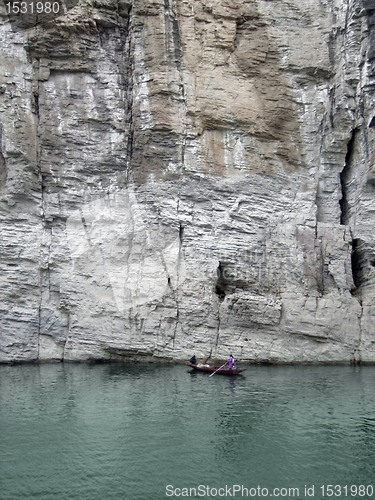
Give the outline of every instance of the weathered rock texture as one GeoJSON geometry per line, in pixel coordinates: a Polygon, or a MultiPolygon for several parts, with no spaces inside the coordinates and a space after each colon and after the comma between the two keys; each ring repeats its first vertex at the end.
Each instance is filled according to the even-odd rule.
{"type": "Polygon", "coordinates": [[[277,362],[375,362],[375,244],[374,233],[375,211],[375,0],[83,0],[58,18],[23,29],[10,24],[4,7],[1,14],[0,77],[0,273],[0,362],[19,360],[148,359],[224,358],[230,354],[245,360],[277,362]]]}

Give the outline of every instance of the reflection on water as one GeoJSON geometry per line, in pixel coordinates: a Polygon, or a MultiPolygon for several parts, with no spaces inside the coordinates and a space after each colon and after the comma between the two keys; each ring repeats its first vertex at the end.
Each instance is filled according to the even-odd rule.
{"type": "Polygon", "coordinates": [[[243,376],[230,377],[193,372],[185,366],[53,364],[24,366],[0,366],[0,500],[47,499],[109,500],[113,499],[154,500],[166,498],[166,486],[185,487],[238,485],[274,488],[315,486],[315,499],[320,498],[319,485],[335,484],[374,485],[375,447],[375,367],[290,367],[250,366],[243,376]]]}
{"type": "Polygon", "coordinates": [[[230,377],[229,381],[229,385],[231,392],[235,392],[235,381],[234,377],[230,377]]]}

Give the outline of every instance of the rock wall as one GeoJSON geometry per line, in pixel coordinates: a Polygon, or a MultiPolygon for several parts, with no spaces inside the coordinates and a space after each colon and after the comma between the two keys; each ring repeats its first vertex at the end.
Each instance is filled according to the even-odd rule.
{"type": "Polygon", "coordinates": [[[24,25],[13,20],[1,4],[0,94],[0,361],[115,359],[185,359],[194,354],[205,361],[233,356],[255,362],[375,362],[375,267],[375,102],[374,0],[82,0],[77,4],[64,4],[64,14],[24,25]]]}

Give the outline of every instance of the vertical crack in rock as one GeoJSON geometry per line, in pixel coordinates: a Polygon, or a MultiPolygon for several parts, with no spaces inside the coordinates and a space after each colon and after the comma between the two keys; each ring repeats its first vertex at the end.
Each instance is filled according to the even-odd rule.
{"type": "Polygon", "coordinates": [[[218,320],[217,331],[216,344],[216,348],[219,344],[220,330],[221,324],[220,307],[219,305],[218,314],[218,320]]]}
{"type": "MultiPolygon", "coordinates": [[[[217,270],[217,280],[215,288],[215,293],[218,295],[220,302],[223,302],[225,298],[227,284],[225,278],[225,272],[224,267],[220,260],[217,270]]],[[[220,331],[221,323],[221,317],[220,313],[221,311],[221,304],[219,304],[218,309],[218,315],[217,332],[216,341],[215,345],[218,346],[219,342],[220,331]]]]}
{"type": "MultiPolygon", "coordinates": [[[[375,152],[374,152],[370,155],[369,153],[368,156],[369,166],[367,174],[367,183],[372,186],[375,185],[375,152]]],[[[375,131],[375,116],[373,116],[370,121],[369,125],[369,129],[370,129],[372,133],[370,134],[373,138],[374,137],[375,131]]],[[[368,144],[368,137],[367,135],[367,141],[366,141],[368,144]]],[[[368,145],[367,148],[369,147],[368,145]]]]}
{"type": "Polygon", "coordinates": [[[67,320],[67,327],[66,325],[67,334],[65,340],[63,344],[61,361],[64,361],[66,358],[66,353],[68,342],[69,337],[70,327],[71,318],[69,310],[66,310],[67,320]]]}
{"type": "Polygon", "coordinates": [[[129,178],[130,167],[133,155],[134,131],[133,107],[134,105],[134,55],[133,57],[134,50],[131,33],[132,33],[132,29],[131,16],[129,15],[125,29],[126,33],[125,45],[126,61],[127,61],[126,68],[127,75],[126,96],[125,103],[126,109],[125,109],[127,132],[127,174],[129,178]]]}
{"type": "Polygon", "coordinates": [[[367,266],[366,260],[366,245],[364,241],[359,238],[355,238],[352,242],[351,264],[353,280],[356,290],[360,287],[365,280],[367,274],[365,270],[367,266]]]}
{"type": "MultiPolygon", "coordinates": [[[[180,221],[179,226],[179,246],[177,259],[176,274],[176,279],[175,288],[172,287],[171,280],[168,275],[168,287],[172,290],[174,299],[176,304],[176,314],[174,330],[173,337],[173,346],[175,345],[175,341],[180,320],[180,302],[179,298],[180,280],[181,278],[180,273],[180,269],[183,258],[182,248],[183,240],[183,234],[184,230],[183,226],[180,221]]],[[[177,206],[177,221],[179,216],[179,199],[178,197],[177,206]]],[[[167,267],[164,263],[167,276],[168,274],[167,267]]]]}
{"type": "Polygon", "coordinates": [[[164,0],[164,12],[166,33],[165,34],[166,49],[167,57],[169,56],[171,58],[172,66],[175,66],[180,72],[182,64],[182,48],[180,31],[177,17],[176,6],[174,0],[164,0]]]}
{"type": "Polygon", "coordinates": [[[362,300],[358,299],[359,303],[361,307],[361,312],[359,316],[358,317],[359,331],[357,347],[354,349],[353,356],[353,363],[356,364],[361,364],[362,362],[361,352],[362,336],[362,330],[361,326],[363,314],[363,311],[362,300]]]}
{"type": "Polygon", "coordinates": [[[35,115],[36,147],[36,154],[37,170],[39,178],[41,198],[40,199],[40,206],[42,222],[42,228],[43,232],[42,237],[42,243],[40,249],[40,267],[39,271],[40,275],[40,297],[38,321],[38,326],[37,330],[38,338],[38,361],[40,358],[40,349],[42,330],[43,293],[45,278],[44,249],[43,241],[45,235],[44,233],[46,229],[45,212],[44,206],[45,202],[45,188],[44,177],[42,172],[41,161],[40,125],[39,98],[39,93],[40,93],[38,76],[39,70],[39,63],[38,68],[34,82],[34,92],[33,90],[34,103],[33,110],[35,115]]]}
{"type": "Polygon", "coordinates": [[[347,153],[345,159],[345,164],[340,176],[342,196],[340,203],[341,212],[340,221],[341,225],[350,225],[351,209],[352,209],[350,201],[353,189],[355,187],[353,184],[353,171],[355,166],[354,164],[355,146],[358,133],[358,130],[354,130],[350,139],[347,146],[347,153]]]}
{"type": "MultiPolygon", "coordinates": [[[[174,332],[173,337],[173,346],[175,346],[175,341],[180,320],[180,302],[179,298],[180,282],[181,278],[180,273],[181,264],[183,263],[183,254],[182,250],[183,240],[184,228],[181,222],[179,222],[179,244],[177,260],[176,277],[176,286],[174,291],[173,289],[174,298],[176,305],[176,316],[174,332]]],[[[177,220],[179,220],[180,195],[179,192],[177,200],[176,215],[177,220]]],[[[170,285],[170,278],[168,278],[169,287],[173,288],[170,285]]]]}
{"type": "Polygon", "coordinates": [[[7,171],[6,162],[4,156],[2,152],[2,127],[0,122],[0,191],[5,187],[7,176],[7,171]]]}
{"type": "MultiPolygon", "coordinates": [[[[1,151],[0,152],[0,190],[1,190],[5,187],[7,175],[6,164],[5,159],[1,151]]],[[[0,140],[1,142],[1,137],[0,140]]]]}

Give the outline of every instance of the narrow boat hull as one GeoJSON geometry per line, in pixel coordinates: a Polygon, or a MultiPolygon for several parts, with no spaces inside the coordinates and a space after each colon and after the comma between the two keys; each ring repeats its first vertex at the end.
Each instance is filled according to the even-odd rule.
{"type": "Polygon", "coordinates": [[[200,364],[194,365],[190,363],[187,365],[198,371],[200,371],[208,373],[214,373],[216,370],[216,374],[229,375],[237,375],[242,372],[246,370],[246,368],[239,368],[233,369],[225,368],[221,368],[217,366],[212,366],[198,365],[200,364]]]}

